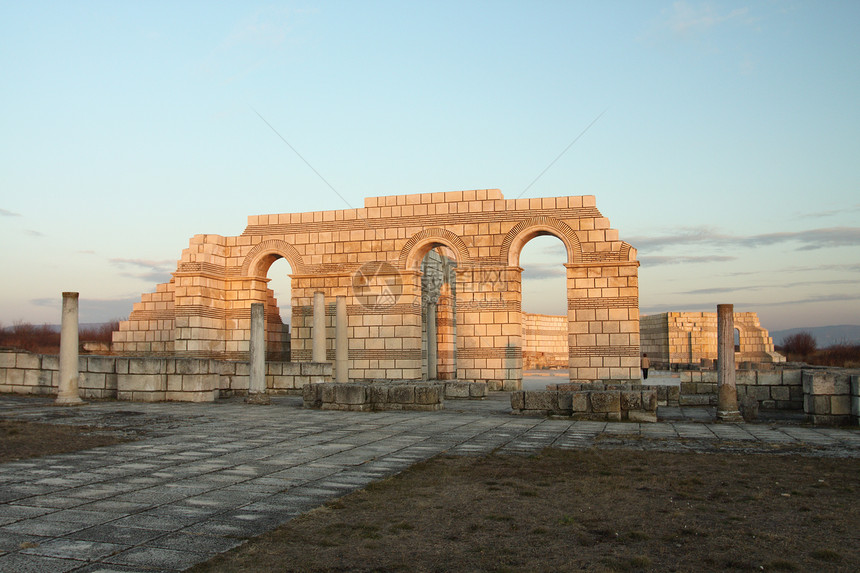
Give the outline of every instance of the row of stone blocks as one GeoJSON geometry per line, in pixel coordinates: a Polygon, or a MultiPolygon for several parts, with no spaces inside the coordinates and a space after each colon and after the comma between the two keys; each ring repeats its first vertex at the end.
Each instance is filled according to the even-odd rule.
{"type": "MultiPolygon", "coordinates": [[[[803,390],[801,382],[802,371],[798,369],[736,370],[736,385],[739,402],[754,400],[762,410],[801,410],[803,406],[803,390]]],[[[681,373],[680,406],[717,406],[717,371],[687,371],[681,373]]]]}
{"type": "Polygon", "coordinates": [[[633,383],[594,382],[592,383],[573,383],[551,384],[546,386],[546,390],[571,391],[604,390],[647,390],[656,392],[658,406],[679,407],[680,390],[679,386],[639,384],[633,383]]]}
{"type": "Polygon", "coordinates": [[[330,410],[365,411],[405,410],[430,411],[442,410],[444,399],[482,399],[488,396],[488,387],[486,383],[451,381],[433,381],[429,382],[411,381],[377,380],[373,381],[342,383],[322,383],[306,384],[303,388],[303,407],[330,410]]]}
{"type": "MultiPolygon", "coordinates": [[[[96,356],[79,356],[79,393],[84,398],[104,398],[135,401],[191,401],[196,402],[213,401],[223,394],[236,393],[247,393],[250,377],[248,363],[196,358],[175,358],[96,356]]],[[[2,349],[0,353],[0,391],[19,394],[56,395],[58,390],[59,356],[34,354],[23,351],[2,349]]],[[[267,387],[271,393],[286,393],[299,392],[304,385],[310,382],[320,382],[331,379],[332,365],[328,363],[294,363],[268,362],[266,375],[267,387]]]]}
{"type": "MultiPolygon", "coordinates": [[[[736,384],[739,401],[745,398],[754,399],[762,410],[802,410],[803,392],[801,381],[802,370],[771,370],[736,370],[736,384]]],[[[709,405],[715,407],[717,399],[717,371],[708,372],[685,372],[681,374],[681,406],[709,405]]]]}
{"type": "Polygon", "coordinates": [[[631,385],[631,389],[592,389],[570,390],[518,391],[511,393],[511,406],[514,414],[552,416],[563,416],[578,420],[657,422],[657,393],[654,389],[643,390],[631,385]]]}
{"type": "Polygon", "coordinates": [[[804,370],[802,375],[803,395],[803,409],[808,421],[816,425],[834,426],[839,425],[858,425],[860,421],[860,374],[858,370],[829,369],[827,370],[804,370]]]}

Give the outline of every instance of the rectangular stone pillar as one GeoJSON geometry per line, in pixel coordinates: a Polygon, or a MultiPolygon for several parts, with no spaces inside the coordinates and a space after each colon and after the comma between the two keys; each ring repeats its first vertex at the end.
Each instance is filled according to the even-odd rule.
{"type": "Polygon", "coordinates": [[[735,422],[742,420],[738,407],[736,384],[734,345],[734,323],[733,304],[720,304],[717,308],[718,359],[717,388],[718,393],[717,414],[717,420],[735,422]]]}
{"type": "Polygon", "coordinates": [[[335,351],[335,382],[342,383],[348,382],[348,338],[347,331],[348,327],[346,297],[339,294],[336,298],[335,351]]]}
{"type": "Polygon", "coordinates": [[[78,306],[79,292],[63,292],[59,365],[58,394],[55,405],[78,405],[84,403],[79,394],[79,357],[78,353],[79,341],[79,333],[78,306]]]}
{"type": "Polygon", "coordinates": [[[269,404],[270,400],[266,392],[266,380],[265,355],[266,351],[264,303],[251,303],[250,345],[250,377],[247,403],[258,404],[269,404]]]}
{"type": "Polygon", "coordinates": [[[437,312],[436,303],[427,303],[427,315],[426,319],[427,337],[427,364],[428,380],[434,380],[438,378],[438,355],[437,318],[437,312]]]}
{"type": "Polygon", "coordinates": [[[314,293],[313,304],[312,362],[320,363],[326,362],[326,336],[325,313],[325,297],[323,291],[318,291],[314,293]]]}

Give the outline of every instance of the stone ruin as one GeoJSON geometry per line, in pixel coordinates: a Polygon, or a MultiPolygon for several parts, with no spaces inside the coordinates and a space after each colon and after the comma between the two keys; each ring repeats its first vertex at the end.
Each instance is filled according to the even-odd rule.
{"type": "Polygon", "coordinates": [[[486,384],[493,390],[515,390],[521,387],[523,360],[523,315],[521,311],[521,248],[539,234],[558,237],[566,248],[567,290],[567,365],[571,381],[631,381],[639,379],[638,263],[635,250],[619,236],[596,207],[593,195],[531,199],[505,199],[498,189],[464,191],[366,198],[364,208],[315,212],[250,216],[245,231],[240,236],[196,235],[184,251],[171,280],[144,294],[113,337],[112,352],[128,356],[164,356],[248,361],[251,303],[265,304],[266,346],[270,355],[283,354],[289,340],[291,361],[311,362],[314,293],[325,295],[325,361],[335,362],[335,298],[346,298],[348,354],[345,363],[347,381],[383,379],[418,380],[449,379],[486,384]],[[292,333],[282,325],[273,291],[268,288],[270,265],[283,257],[291,267],[292,333]]]}
{"type": "MultiPolygon", "coordinates": [[[[641,350],[649,355],[653,368],[672,369],[682,369],[701,366],[712,367],[718,353],[717,326],[717,312],[668,312],[640,317],[641,350]]],[[[755,312],[737,312],[733,314],[735,334],[735,363],[776,364],[785,362],[785,357],[775,351],[773,340],[761,325],[755,312]]]]}

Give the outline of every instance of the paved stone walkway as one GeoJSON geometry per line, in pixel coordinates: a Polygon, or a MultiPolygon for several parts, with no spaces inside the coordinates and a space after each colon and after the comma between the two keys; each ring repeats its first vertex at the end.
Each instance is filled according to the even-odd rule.
{"type": "Polygon", "coordinates": [[[335,497],[339,497],[442,452],[458,455],[481,455],[496,451],[509,454],[530,454],[549,446],[562,448],[617,447],[686,451],[756,451],[860,457],[860,431],[771,424],[714,424],[708,410],[666,410],[669,421],[651,424],[587,422],[511,416],[508,394],[494,393],[487,401],[447,402],[445,411],[421,413],[358,413],[303,410],[300,397],[277,397],[271,406],[250,406],[237,399],[219,401],[213,404],[98,402],[75,408],[59,408],[42,398],[0,396],[0,418],[103,427],[141,437],[136,441],[80,452],[0,464],[0,573],[179,571],[229,549],[335,497]]]}

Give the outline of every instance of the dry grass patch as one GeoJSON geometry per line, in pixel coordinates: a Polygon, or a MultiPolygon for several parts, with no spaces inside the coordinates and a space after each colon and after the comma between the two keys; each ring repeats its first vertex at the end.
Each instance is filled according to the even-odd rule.
{"type": "Polygon", "coordinates": [[[860,490],[860,460],[773,455],[693,454],[615,450],[546,451],[539,456],[439,457],[295,519],[279,529],[191,570],[197,573],[243,571],[547,571],[572,570],[605,571],[860,571],[858,494],[860,490]]]}
{"type": "Polygon", "coordinates": [[[20,421],[0,420],[0,463],[42,456],[71,452],[119,443],[128,440],[87,427],[50,424],[20,421]]]}

